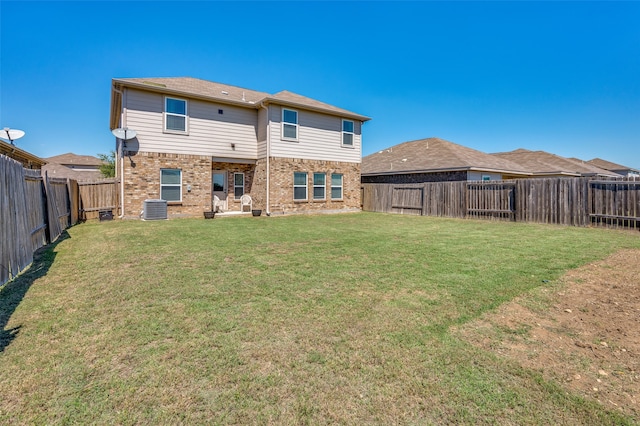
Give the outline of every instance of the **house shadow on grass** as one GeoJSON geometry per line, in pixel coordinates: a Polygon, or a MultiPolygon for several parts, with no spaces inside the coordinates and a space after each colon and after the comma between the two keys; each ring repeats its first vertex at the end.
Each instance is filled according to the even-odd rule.
{"type": "Polygon", "coordinates": [[[34,254],[34,258],[30,267],[17,277],[0,288],[0,354],[4,351],[19,333],[21,326],[18,326],[7,329],[5,329],[11,317],[21,302],[31,286],[36,280],[46,275],[56,256],[54,249],[61,242],[71,237],[65,230],[55,242],[39,249],[34,254]]]}

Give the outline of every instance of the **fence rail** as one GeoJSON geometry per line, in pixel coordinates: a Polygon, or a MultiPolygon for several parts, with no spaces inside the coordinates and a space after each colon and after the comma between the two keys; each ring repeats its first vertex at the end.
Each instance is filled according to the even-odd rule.
{"type": "Polygon", "coordinates": [[[119,214],[118,208],[119,204],[119,196],[117,188],[118,180],[114,178],[106,179],[94,181],[78,182],[78,187],[80,204],[78,209],[81,219],[85,220],[98,218],[100,210],[111,210],[115,215],[119,214]]]}
{"type": "Polygon", "coordinates": [[[640,229],[640,180],[594,180],[590,178],[536,178],[505,181],[475,182],[439,182],[416,184],[362,184],[362,210],[391,213],[461,218],[475,218],[581,226],[601,225],[612,227],[628,227],[640,229]]]}
{"type": "Polygon", "coordinates": [[[118,204],[115,180],[100,182],[103,190],[94,192],[110,194],[106,196],[90,196],[81,194],[80,189],[87,186],[70,179],[50,178],[46,175],[42,176],[39,170],[24,169],[20,163],[0,154],[0,285],[6,283],[30,265],[33,260],[33,253],[39,248],[58,239],[64,230],[80,220],[81,205],[90,205],[97,212],[105,207],[99,203],[109,203],[107,207],[112,208],[118,204]]]}

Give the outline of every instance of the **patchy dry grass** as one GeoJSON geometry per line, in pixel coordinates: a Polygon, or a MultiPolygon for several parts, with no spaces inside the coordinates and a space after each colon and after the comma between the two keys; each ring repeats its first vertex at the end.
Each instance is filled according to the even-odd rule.
{"type": "Polygon", "coordinates": [[[565,271],[603,257],[619,249],[640,247],[637,233],[503,223],[435,219],[376,214],[144,222],[134,221],[87,223],[69,229],[67,238],[41,253],[32,269],[0,292],[0,316],[3,326],[0,379],[4,392],[0,402],[0,422],[131,424],[143,423],[274,424],[426,424],[434,423],[503,424],[630,424],[635,420],[569,391],[536,371],[495,356],[491,351],[468,344],[449,331],[454,326],[460,326],[537,287],[551,286],[565,271]]]}

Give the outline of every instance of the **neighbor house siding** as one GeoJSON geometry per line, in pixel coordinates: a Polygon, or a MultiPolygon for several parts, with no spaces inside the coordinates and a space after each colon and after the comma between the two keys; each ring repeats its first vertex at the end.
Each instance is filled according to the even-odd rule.
{"type": "Polygon", "coordinates": [[[503,179],[503,175],[499,173],[484,172],[476,171],[468,171],[467,174],[467,180],[472,181],[482,181],[484,176],[489,176],[491,181],[492,180],[501,180],[503,179]]]}
{"type": "Polygon", "coordinates": [[[418,173],[405,174],[361,176],[362,183],[391,183],[404,184],[415,183],[432,182],[455,181],[467,181],[467,173],[464,171],[452,171],[450,172],[418,173]]]}
{"type": "Polygon", "coordinates": [[[187,99],[188,103],[187,112],[187,135],[164,132],[163,119],[164,102],[165,96],[155,93],[133,90],[128,90],[126,98],[126,126],[137,131],[138,150],[145,152],[164,152],[169,153],[250,159],[257,159],[257,111],[252,108],[244,108],[227,105],[187,99]]]}
{"type": "Polygon", "coordinates": [[[271,123],[270,129],[271,141],[271,155],[275,157],[292,158],[359,163],[361,162],[361,121],[354,121],[354,140],[353,147],[342,147],[342,117],[317,113],[301,109],[284,107],[288,109],[295,109],[298,113],[298,141],[292,141],[282,140],[281,135],[282,125],[281,127],[282,107],[277,105],[270,105],[269,111],[271,123]]]}

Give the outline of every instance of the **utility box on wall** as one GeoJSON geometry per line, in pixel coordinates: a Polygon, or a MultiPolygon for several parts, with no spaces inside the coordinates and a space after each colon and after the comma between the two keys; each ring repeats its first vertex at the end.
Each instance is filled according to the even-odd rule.
{"type": "Polygon", "coordinates": [[[159,199],[148,199],[144,201],[143,220],[160,220],[168,218],[167,209],[167,201],[159,199]]]}
{"type": "Polygon", "coordinates": [[[99,213],[99,220],[102,221],[113,220],[113,211],[109,209],[104,209],[106,210],[100,210],[99,213]]]}

